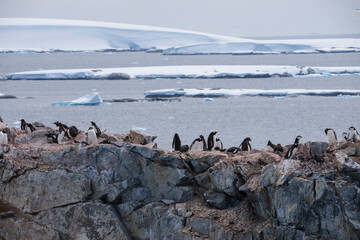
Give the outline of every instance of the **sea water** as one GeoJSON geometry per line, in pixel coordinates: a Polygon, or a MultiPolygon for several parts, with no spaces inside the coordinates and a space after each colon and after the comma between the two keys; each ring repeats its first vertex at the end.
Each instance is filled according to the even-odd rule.
{"type": "MultiPolygon", "coordinates": [[[[100,128],[110,133],[128,133],[131,128],[143,128],[158,135],[156,141],[161,148],[170,149],[174,133],[178,133],[183,144],[190,144],[200,134],[207,136],[213,130],[219,131],[218,136],[223,142],[225,147],[238,146],[245,137],[251,137],[253,148],[264,149],[268,140],[285,145],[291,144],[297,135],[303,135],[303,142],[310,140],[326,141],[324,128],[333,128],[339,136],[351,126],[360,127],[360,97],[349,97],[345,96],[331,97],[308,96],[290,97],[247,97],[213,98],[211,102],[201,98],[181,98],[181,101],[163,102],[151,102],[105,103],[100,106],[69,106],[65,107],[51,106],[51,103],[76,99],[96,89],[104,101],[108,100],[126,98],[143,99],[145,91],[157,89],[174,88],[228,88],[283,89],[287,88],[330,89],[360,89],[360,76],[352,75],[338,77],[259,78],[241,79],[164,79],[105,80],[27,81],[0,81],[0,93],[17,95],[17,99],[0,99],[0,115],[9,126],[23,118],[30,122],[38,121],[48,125],[57,120],[84,130],[88,129],[91,121],[95,121],[100,128]]],[[[260,65],[342,66],[360,66],[360,53],[334,54],[265,55],[247,56],[217,55],[185,56],[165,56],[158,53],[126,52],[124,53],[80,53],[0,54],[0,75],[4,76],[8,73],[21,71],[45,69],[155,66],[164,65],[192,65],[225,64],[260,65]]]]}

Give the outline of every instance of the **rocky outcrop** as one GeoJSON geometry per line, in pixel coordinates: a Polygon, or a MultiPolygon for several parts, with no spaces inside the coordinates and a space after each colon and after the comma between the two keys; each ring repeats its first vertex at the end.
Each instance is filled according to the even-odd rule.
{"type": "Polygon", "coordinates": [[[358,143],[328,147],[325,143],[308,143],[300,146],[298,160],[288,160],[267,150],[227,154],[219,152],[191,151],[185,153],[171,152],[156,148],[153,143],[155,135],[134,132],[116,143],[87,146],[68,141],[61,145],[48,143],[44,140],[46,131],[41,129],[36,134],[16,133],[15,142],[0,147],[0,239],[305,239],[359,239],[360,233],[360,159],[357,155],[358,143]],[[355,152],[351,157],[348,152],[355,152]]]}

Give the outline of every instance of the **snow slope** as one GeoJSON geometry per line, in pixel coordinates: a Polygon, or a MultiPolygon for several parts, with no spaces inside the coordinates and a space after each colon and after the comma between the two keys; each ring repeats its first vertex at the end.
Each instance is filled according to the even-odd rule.
{"type": "Polygon", "coordinates": [[[198,89],[167,89],[153,90],[145,92],[144,94],[147,98],[156,97],[179,97],[183,96],[190,97],[219,97],[242,96],[279,96],[310,95],[327,96],[350,95],[360,95],[360,90],[326,89],[275,89],[271,90],[255,89],[219,89],[203,88],[198,89]]]}
{"type": "Polygon", "coordinates": [[[223,36],[198,32],[166,28],[116,23],[69,20],[43,19],[9,18],[0,18],[0,52],[12,52],[33,51],[37,52],[50,51],[103,51],[108,50],[123,51],[137,51],[141,50],[152,51],[163,50],[165,54],[264,54],[297,53],[342,52],[355,52],[360,51],[360,39],[316,39],[282,40],[256,40],[223,36]]]}
{"type": "Polygon", "coordinates": [[[250,77],[279,77],[284,76],[288,77],[307,76],[331,76],[345,74],[360,74],[360,66],[352,67],[311,67],[291,66],[269,65],[198,65],[196,66],[167,66],[145,67],[111,68],[87,69],[70,69],[48,70],[33,71],[13,73],[6,76],[8,80],[18,80],[22,79],[31,80],[71,79],[104,79],[108,78],[110,74],[126,74],[133,78],[218,78],[228,78],[235,77],[239,78],[250,77]]]}

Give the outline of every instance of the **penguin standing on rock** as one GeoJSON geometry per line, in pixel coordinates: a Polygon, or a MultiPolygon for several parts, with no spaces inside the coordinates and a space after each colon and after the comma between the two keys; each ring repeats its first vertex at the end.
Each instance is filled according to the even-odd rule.
{"type": "Polygon", "coordinates": [[[46,134],[46,136],[51,138],[53,142],[58,144],[62,144],[62,141],[65,135],[65,132],[64,131],[60,131],[60,132],[56,134],[57,133],[50,133],[46,134]]]}
{"type": "Polygon", "coordinates": [[[244,139],[242,143],[241,143],[239,147],[241,150],[242,151],[251,151],[251,146],[249,142],[252,140],[248,137],[244,139]]]}
{"type": "Polygon", "coordinates": [[[28,134],[32,134],[30,133],[36,130],[36,129],[32,124],[28,123],[23,119],[21,119],[21,130],[23,130],[27,132],[28,134]]]}
{"type": "Polygon", "coordinates": [[[359,139],[360,141],[360,135],[355,128],[356,127],[351,126],[349,129],[348,137],[347,135],[348,140],[352,140],[354,142],[358,141],[359,139]]]}
{"type": "Polygon", "coordinates": [[[176,133],[175,133],[173,138],[172,147],[174,150],[175,151],[179,151],[181,146],[181,141],[179,135],[176,133]]]}
{"type": "Polygon", "coordinates": [[[334,130],[330,128],[326,128],[325,131],[325,133],[328,139],[328,142],[330,145],[337,142],[337,138],[336,134],[334,130]]]}
{"type": "Polygon", "coordinates": [[[222,141],[218,138],[216,138],[215,144],[213,148],[213,150],[219,150],[219,151],[223,150],[223,145],[222,141]]]}
{"type": "Polygon", "coordinates": [[[89,145],[98,143],[97,142],[97,138],[95,129],[92,127],[90,127],[87,132],[86,135],[86,143],[89,145]]]}
{"type": "Polygon", "coordinates": [[[206,150],[207,148],[206,142],[203,136],[204,135],[200,135],[198,139],[197,137],[192,143],[190,146],[190,150],[206,150]]]}
{"type": "Polygon", "coordinates": [[[288,159],[292,159],[294,158],[297,151],[299,142],[302,137],[301,136],[297,136],[294,143],[287,152],[285,158],[288,159]]]}
{"type": "Polygon", "coordinates": [[[269,139],[267,146],[270,146],[274,151],[275,152],[282,152],[284,151],[282,146],[280,145],[282,144],[276,144],[278,145],[273,144],[269,139]]]}
{"type": "Polygon", "coordinates": [[[349,140],[348,137],[348,133],[344,132],[343,131],[342,136],[344,140],[344,141],[348,141],[349,140]]]}
{"type": "Polygon", "coordinates": [[[208,137],[207,146],[208,144],[207,148],[209,151],[213,150],[214,146],[215,148],[216,139],[216,135],[218,132],[216,131],[214,131],[210,133],[208,137]]]}
{"type": "Polygon", "coordinates": [[[101,131],[100,129],[94,121],[91,121],[92,126],[95,128],[96,133],[97,137],[100,137],[102,132],[101,131]]]}
{"type": "Polygon", "coordinates": [[[74,138],[79,134],[79,130],[74,126],[72,126],[67,130],[67,134],[69,138],[74,138]]]}
{"type": "Polygon", "coordinates": [[[3,144],[8,144],[8,135],[7,134],[2,132],[1,130],[0,132],[0,145],[3,144]]]}

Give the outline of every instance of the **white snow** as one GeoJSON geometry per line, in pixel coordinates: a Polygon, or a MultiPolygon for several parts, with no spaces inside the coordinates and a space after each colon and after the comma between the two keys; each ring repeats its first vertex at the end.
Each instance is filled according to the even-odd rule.
{"type": "Polygon", "coordinates": [[[149,52],[154,52],[163,50],[164,54],[269,54],[292,53],[311,53],[334,52],[356,52],[360,51],[360,39],[355,38],[337,39],[303,39],[281,40],[257,40],[224,36],[198,32],[167,28],[116,23],[98,22],[73,20],[14,18],[0,18],[0,52],[21,52],[66,51],[102,51],[106,50],[127,51],[129,50],[134,51],[145,50],[149,52]]]}
{"type": "Polygon", "coordinates": [[[338,89],[275,89],[271,90],[255,89],[220,89],[202,88],[200,89],[167,89],[153,90],[145,92],[144,95],[147,97],[178,97],[182,96],[191,97],[219,97],[242,96],[278,96],[301,95],[312,95],[327,96],[350,95],[360,95],[360,90],[338,89]]]}
{"type": "Polygon", "coordinates": [[[112,68],[86,69],[71,69],[45,70],[22,72],[8,74],[6,79],[17,80],[21,79],[34,80],[69,79],[106,79],[111,73],[121,73],[129,75],[132,78],[218,78],[224,78],[235,77],[239,78],[252,77],[271,77],[286,76],[290,77],[307,76],[329,76],[345,74],[360,74],[360,66],[344,67],[310,67],[292,66],[270,65],[193,65],[189,66],[166,66],[144,67],[112,68]]]}
{"type": "Polygon", "coordinates": [[[79,98],[75,100],[69,101],[65,101],[52,103],[52,106],[73,106],[84,105],[93,106],[97,106],[103,103],[102,99],[101,98],[97,92],[93,92],[90,94],[88,94],[79,98]]]}

